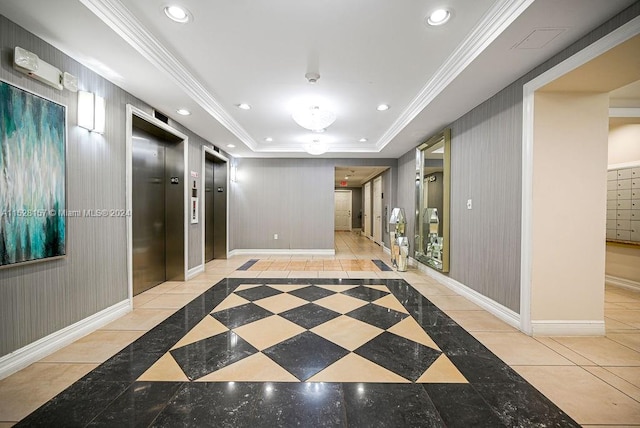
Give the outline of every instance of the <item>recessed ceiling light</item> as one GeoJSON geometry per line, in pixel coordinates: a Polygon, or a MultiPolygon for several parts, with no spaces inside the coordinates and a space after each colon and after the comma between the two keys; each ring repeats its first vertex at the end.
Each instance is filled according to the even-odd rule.
{"type": "Polygon", "coordinates": [[[176,22],[183,23],[187,23],[190,19],[190,15],[187,10],[179,6],[174,5],[168,6],[163,9],[167,17],[176,22]]]}
{"type": "Polygon", "coordinates": [[[385,111],[389,109],[390,107],[389,105],[385,104],[381,104],[377,106],[377,110],[380,111],[385,111]]]}
{"type": "Polygon", "coordinates": [[[442,25],[447,22],[451,18],[451,14],[448,10],[444,9],[437,9],[431,13],[427,19],[427,23],[432,26],[437,26],[442,25]]]}
{"type": "Polygon", "coordinates": [[[186,116],[190,115],[192,113],[188,110],[183,108],[177,110],[177,113],[181,115],[186,116]]]}
{"type": "Polygon", "coordinates": [[[237,147],[233,144],[227,144],[227,147],[230,148],[234,148],[237,147]]]}
{"type": "Polygon", "coordinates": [[[273,138],[269,137],[267,137],[263,139],[267,142],[272,142],[273,140],[273,138]]]}
{"type": "Polygon", "coordinates": [[[238,104],[237,107],[243,110],[250,110],[251,108],[251,106],[250,105],[245,103],[240,103],[242,104],[238,104]]]}
{"type": "Polygon", "coordinates": [[[358,141],[361,142],[366,142],[369,140],[366,138],[362,138],[358,141]]]}

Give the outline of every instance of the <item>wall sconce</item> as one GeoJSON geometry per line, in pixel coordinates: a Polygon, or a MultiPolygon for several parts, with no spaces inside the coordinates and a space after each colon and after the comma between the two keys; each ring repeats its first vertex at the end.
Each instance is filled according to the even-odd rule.
{"type": "Polygon", "coordinates": [[[82,127],[90,131],[102,134],[105,132],[105,120],[106,110],[105,101],[103,97],[98,96],[91,92],[82,91],[78,91],[78,126],[82,127]]]}
{"type": "Polygon", "coordinates": [[[237,182],[237,165],[235,164],[231,164],[230,171],[230,178],[231,182],[237,182]]]}

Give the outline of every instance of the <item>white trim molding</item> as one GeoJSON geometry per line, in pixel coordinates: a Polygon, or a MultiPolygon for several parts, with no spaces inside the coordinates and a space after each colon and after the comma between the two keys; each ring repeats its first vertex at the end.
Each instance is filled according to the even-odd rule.
{"type": "MultiPolygon", "coordinates": [[[[522,161],[521,263],[521,283],[520,308],[521,330],[530,335],[535,334],[531,317],[532,270],[533,250],[533,173],[534,135],[534,94],[538,89],[597,57],[640,33],[640,17],[636,17],[577,53],[523,85],[522,161]]],[[[552,323],[564,323],[564,321],[552,321],[552,323]]]]}
{"type": "Polygon", "coordinates": [[[215,119],[236,136],[252,150],[256,150],[257,144],[249,134],[222,106],[207,89],[181,61],[177,58],[150,32],[143,25],[126,7],[120,0],[79,0],[87,8],[122,38],[127,43],[172,80],[193,100],[215,119]]]}
{"type": "Polygon", "coordinates": [[[335,249],[236,249],[229,252],[229,256],[248,255],[254,255],[258,256],[263,255],[289,255],[296,256],[294,255],[317,256],[331,256],[335,255],[335,249]]]}
{"type": "Polygon", "coordinates": [[[609,108],[609,117],[622,118],[635,118],[640,117],[640,108],[631,108],[616,107],[612,108],[609,108]]]}
{"type": "Polygon", "coordinates": [[[418,262],[411,258],[421,272],[435,279],[453,291],[471,301],[514,328],[520,328],[520,315],[514,311],[483,295],[467,286],[423,264],[418,262]]]}
{"type": "Polygon", "coordinates": [[[131,299],[127,299],[100,311],[84,319],[44,337],[0,358],[0,380],[38,361],[43,358],[102,327],[128,313],[133,309],[131,299]]]}
{"type": "Polygon", "coordinates": [[[636,167],[640,166],[640,161],[630,161],[632,162],[627,162],[623,163],[615,164],[608,165],[608,170],[618,169],[625,168],[636,167]]]}
{"type": "Polygon", "coordinates": [[[507,28],[532,4],[534,0],[498,0],[482,18],[469,34],[451,54],[423,87],[418,94],[402,112],[398,118],[376,143],[377,151],[381,151],[385,147],[456,78],[507,28]]]}
{"type": "Polygon", "coordinates": [[[623,278],[613,276],[609,275],[605,275],[605,284],[611,285],[631,290],[636,291],[640,291],[640,282],[635,281],[623,278]]]}
{"type": "MultiPolygon", "coordinates": [[[[189,220],[190,192],[189,183],[188,158],[189,140],[188,136],[167,124],[150,115],[141,109],[127,103],[126,108],[126,142],[125,152],[126,172],[125,185],[126,203],[125,207],[128,212],[132,212],[133,208],[132,196],[133,194],[133,115],[159,128],[164,130],[182,140],[183,147],[182,154],[183,158],[182,162],[183,172],[183,189],[184,195],[183,202],[184,212],[183,230],[184,248],[183,273],[185,280],[188,278],[189,242],[189,220]]],[[[127,277],[129,294],[129,299],[133,299],[133,220],[131,215],[126,217],[127,255],[127,277]]]]}
{"type": "Polygon", "coordinates": [[[195,277],[201,273],[205,272],[205,266],[202,264],[188,270],[186,280],[187,281],[195,277]]]}
{"type": "Polygon", "coordinates": [[[536,320],[531,322],[532,328],[532,336],[605,336],[605,322],[597,320],[536,320]]]}

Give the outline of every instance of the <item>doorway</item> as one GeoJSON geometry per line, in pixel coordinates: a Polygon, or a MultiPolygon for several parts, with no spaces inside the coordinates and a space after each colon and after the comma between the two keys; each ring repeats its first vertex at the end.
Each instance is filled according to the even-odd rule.
{"type": "Polygon", "coordinates": [[[604,277],[606,202],[609,92],[638,79],[636,53],[640,45],[638,19],[618,29],[524,85],[523,92],[523,132],[521,306],[521,329],[529,335],[604,335],[604,277]],[[554,218],[569,219],[563,228],[556,222],[549,222],[549,207],[553,207],[554,218]],[[580,304],[557,304],[557,302],[573,302],[579,294],[580,304]]]}
{"type": "Polygon", "coordinates": [[[382,239],[382,177],[380,176],[373,180],[373,239],[377,244],[382,245],[383,244],[382,239]]]}
{"type": "Polygon", "coordinates": [[[334,193],[335,210],[334,217],[334,230],[339,231],[352,231],[352,190],[335,190],[334,193]]]}
{"type": "Polygon", "coordinates": [[[364,186],[364,214],[363,218],[364,230],[364,235],[369,238],[371,238],[371,182],[367,182],[364,186]]]}
{"type": "Polygon", "coordinates": [[[227,227],[228,163],[227,159],[215,152],[206,148],[204,149],[204,172],[203,176],[204,204],[204,262],[206,263],[215,259],[227,259],[227,227]]]}
{"type": "Polygon", "coordinates": [[[138,116],[133,115],[131,130],[131,192],[132,294],[136,295],[168,280],[185,280],[184,193],[183,177],[184,173],[184,139],[138,116]]]}

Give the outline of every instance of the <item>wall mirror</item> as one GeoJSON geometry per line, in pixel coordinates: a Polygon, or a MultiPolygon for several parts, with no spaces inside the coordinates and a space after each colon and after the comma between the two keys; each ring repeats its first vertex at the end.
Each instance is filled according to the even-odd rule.
{"type": "Polygon", "coordinates": [[[449,243],[450,157],[450,129],[446,129],[432,137],[416,149],[416,217],[415,246],[414,257],[418,261],[442,272],[449,272],[449,243]]]}

